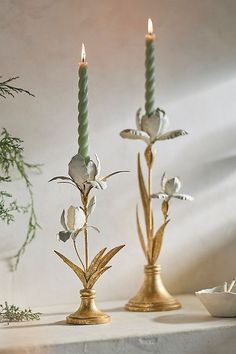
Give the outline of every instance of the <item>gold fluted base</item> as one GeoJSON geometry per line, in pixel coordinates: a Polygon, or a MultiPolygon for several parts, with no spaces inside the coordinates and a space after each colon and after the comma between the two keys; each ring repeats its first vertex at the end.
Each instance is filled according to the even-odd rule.
{"type": "Polygon", "coordinates": [[[97,309],[95,302],[95,297],[96,291],[92,289],[84,289],[80,291],[81,297],[81,303],[79,309],[74,313],[70,315],[66,318],[66,322],[69,324],[80,325],[89,325],[102,324],[109,323],[111,320],[110,316],[109,316],[97,309]]]}
{"type": "Polygon", "coordinates": [[[171,296],[163,285],[160,273],[161,267],[158,265],[147,265],[144,267],[145,277],[144,282],[142,286],[137,295],[130,299],[128,303],[125,305],[125,309],[129,311],[140,312],[163,311],[167,311],[174,310],[181,308],[181,304],[175,298],[171,296]]]}

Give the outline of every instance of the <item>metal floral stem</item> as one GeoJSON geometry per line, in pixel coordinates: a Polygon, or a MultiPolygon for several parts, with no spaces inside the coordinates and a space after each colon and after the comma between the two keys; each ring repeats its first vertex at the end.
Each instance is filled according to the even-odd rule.
{"type": "MultiPolygon", "coordinates": [[[[152,202],[151,198],[152,190],[152,164],[148,163],[148,191],[149,209],[149,224],[148,231],[149,229],[148,238],[148,250],[149,258],[150,258],[152,249],[153,238],[153,234],[152,215],[152,202]]],[[[149,259],[149,264],[150,262],[150,260],[149,259]]]]}
{"type": "Polygon", "coordinates": [[[76,254],[82,266],[84,271],[85,271],[85,267],[83,262],[80,256],[76,245],[76,241],[74,240],[73,239],[73,243],[76,254]]]}
{"type": "Polygon", "coordinates": [[[88,216],[87,206],[88,200],[88,194],[87,194],[83,196],[82,200],[84,209],[85,217],[84,233],[85,245],[85,270],[88,271],[89,266],[89,262],[88,245],[88,230],[87,226],[88,216]]]}

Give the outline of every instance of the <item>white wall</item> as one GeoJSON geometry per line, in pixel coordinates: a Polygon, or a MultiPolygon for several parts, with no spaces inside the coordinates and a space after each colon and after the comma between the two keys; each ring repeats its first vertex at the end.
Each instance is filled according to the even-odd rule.
{"type": "MultiPolygon", "coordinates": [[[[136,180],[136,153],[144,149],[143,143],[122,140],[117,133],[124,128],[133,127],[136,109],[144,104],[144,37],[147,17],[151,16],[156,26],[158,42],[157,54],[158,104],[166,110],[172,123],[171,128],[183,128],[190,132],[189,136],[159,144],[154,183],[158,190],[160,177],[164,171],[181,177],[184,183],[183,191],[195,197],[195,203],[173,201],[170,213],[172,221],[168,228],[160,260],[166,285],[173,293],[191,292],[202,287],[211,286],[235,276],[235,221],[236,185],[234,168],[235,162],[235,115],[236,111],[235,94],[236,89],[235,66],[235,15],[236,5],[234,1],[136,1],[126,1],[34,0],[0,0],[0,13],[1,73],[5,78],[15,75],[21,76],[19,83],[36,94],[36,98],[21,96],[0,102],[1,125],[25,140],[25,155],[29,161],[44,163],[43,174],[39,176],[32,176],[37,210],[42,229],[24,256],[17,272],[13,274],[7,270],[6,258],[15,253],[24,238],[26,219],[18,217],[16,223],[8,228],[1,224],[0,247],[0,304],[5,299],[26,305],[38,305],[77,301],[80,284],[74,275],[53,253],[54,248],[72,258],[73,251],[69,244],[58,244],[55,234],[59,231],[59,216],[63,208],[78,201],[78,195],[71,187],[46,182],[53,176],[67,173],[67,163],[77,149],[77,70],[82,40],[86,43],[89,66],[89,113],[91,150],[100,156],[104,173],[119,169],[129,169],[132,173],[111,179],[108,188],[105,192],[97,192],[98,206],[92,222],[103,230],[101,235],[91,234],[91,254],[105,245],[110,247],[123,243],[128,246],[112,261],[113,267],[97,284],[98,298],[103,299],[128,298],[136,291],[141,281],[144,260],[137,238],[135,223],[135,206],[139,198],[136,180]]],[[[26,198],[22,185],[17,179],[13,189],[22,201],[26,198]]],[[[156,201],[157,221],[159,216],[159,205],[156,201]]]]}

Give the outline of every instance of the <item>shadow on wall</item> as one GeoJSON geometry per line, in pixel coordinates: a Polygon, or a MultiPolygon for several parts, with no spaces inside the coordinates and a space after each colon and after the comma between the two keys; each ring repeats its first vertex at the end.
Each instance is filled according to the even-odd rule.
{"type": "MultiPolygon", "coordinates": [[[[193,143],[190,143],[184,152],[185,160],[190,162],[183,166],[183,175],[186,175],[184,182],[186,189],[190,190],[193,195],[199,192],[203,192],[208,188],[221,182],[236,171],[236,126],[232,125],[223,131],[222,130],[218,130],[202,137],[193,143]]],[[[179,170],[179,165],[174,164],[172,168],[178,170],[179,170]]]]}
{"type": "Polygon", "coordinates": [[[191,293],[206,288],[210,288],[221,284],[225,281],[229,281],[236,276],[236,259],[235,255],[236,245],[236,224],[232,225],[225,224],[222,228],[216,230],[210,234],[204,235],[208,242],[204,243],[204,237],[202,237],[202,256],[200,256],[193,263],[188,265],[176,278],[176,283],[172,285],[176,293],[181,293],[183,290],[183,286],[182,282],[178,283],[178,279],[185,279],[185,293],[191,293]],[[222,244],[217,246],[217,248],[211,252],[208,249],[210,239],[212,247],[214,244],[214,238],[219,240],[221,236],[222,244]],[[227,234],[228,242],[225,236],[227,234]]]}

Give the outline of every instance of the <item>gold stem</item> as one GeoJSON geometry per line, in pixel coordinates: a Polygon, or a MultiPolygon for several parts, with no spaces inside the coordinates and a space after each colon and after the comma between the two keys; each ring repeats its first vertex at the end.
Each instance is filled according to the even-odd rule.
{"type": "Polygon", "coordinates": [[[88,194],[83,197],[83,202],[85,217],[86,217],[85,224],[84,234],[85,242],[85,270],[88,271],[89,260],[88,249],[88,235],[87,222],[88,218],[87,211],[88,195],[88,194]]]}
{"type": "MultiPolygon", "coordinates": [[[[152,165],[150,162],[148,165],[148,192],[149,206],[148,204],[149,210],[149,218],[148,237],[148,248],[149,258],[151,259],[152,250],[153,244],[153,236],[152,213],[152,202],[151,198],[152,190],[152,165]]],[[[149,262],[150,264],[150,261],[149,262]]]]}
{"type": "Polygon", "coordinates": [[[80,256],[76,245],[76,241],[74,240],[73,239],[74,248],[80,262],[82,266],[84,271],[85,271],[84,263],[83,262],[80,256]]]}
{"type": "MultiPolygon", "coordinates": [[[[88,233],[87,226],[84,231],[85,241],[85,263],[86,271],[88,271],[88,261],[89,263],[88,258],[88,233]]],[[[87,225],[87,221],[85,225],[86,227],[87,225]]]]}

